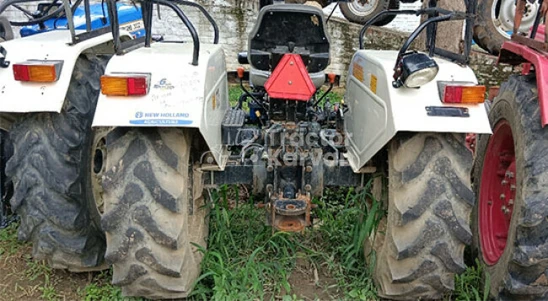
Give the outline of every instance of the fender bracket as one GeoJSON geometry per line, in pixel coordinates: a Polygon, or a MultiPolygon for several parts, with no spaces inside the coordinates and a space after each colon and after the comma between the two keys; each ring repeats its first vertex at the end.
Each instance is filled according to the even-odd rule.
{"type": "Polygon", "coordinates": [[[0,62],[0,68],[8,68],[10,64],[10,62],[6,60],[7,56],[7,51],[1,45],[0,47],[0,55],[1,53],[0,62]]]}

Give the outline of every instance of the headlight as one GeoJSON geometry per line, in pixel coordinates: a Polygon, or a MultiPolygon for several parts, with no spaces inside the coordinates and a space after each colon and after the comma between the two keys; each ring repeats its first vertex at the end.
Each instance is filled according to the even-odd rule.
{"type": "Polygon", "coordinates": [[[394,83],[394,87],[398,88],[402,86],[402,85],[408,88],[417,88],[433,80],[436,76],[439,70],[437,63],[430,57],[422,53],[411,53],[402,57],[400,65],[401,70],[396,71],[399,75],[394,83]]]}

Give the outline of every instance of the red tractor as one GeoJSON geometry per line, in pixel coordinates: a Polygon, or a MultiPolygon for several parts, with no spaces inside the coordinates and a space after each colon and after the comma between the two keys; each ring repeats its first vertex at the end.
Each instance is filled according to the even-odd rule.
{"type": "MultiPolygon", "coordinates": [[[[489,117],[493,132],[493,136],[479,135],[476,147],[476,159],[473,173],[474,185],[478,201],[473,213],[474,246],[489,278],[491,295],[497,299],[528,300],[546,300],[548,294],[548,131],[545,127],[548,123],[548,41],[544,26],[540,25],[542,18],[546,18],[548,5],[547,1],[540,0],[540,4],[534,25],[528,37],[518,34],[513,34],[511,40],[503,43],[498,62],[514,65],[522,65],[524,71],[519,75],[512,75],[501,87],[490,108],[489,117]]],[[[518,0],[513,32],[517,33],[522,20],[526,0],[518,0]]]]}

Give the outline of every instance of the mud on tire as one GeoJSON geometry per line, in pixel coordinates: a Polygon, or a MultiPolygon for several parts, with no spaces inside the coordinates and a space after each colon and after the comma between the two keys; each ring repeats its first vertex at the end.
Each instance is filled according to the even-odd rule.
{"type": "Polygon", "coordinates": [[[380,224],[375,237],[376,265],[373,276],[381,297],[399,300],[440,299],[444,294],[454,288],[454,274],[464,272],[463,254],[465,246],[471,243],[472,234],[468,226],[470,213],[475,198],[471,190],[469,176],[472,165],[472,154],[465,146],[464,135],[456,134],[421,133],[397,138],[390,144],[388,152],[389,161],[388,215],[380,224]]]}
{"type": "Polygon", "coordinates": [[[33,258],[47,261],[52,267],[80,271],[101,269],[105,247],[104,236],[100,230],[99,221],[94,221],[90,214],[90,202],[93,198],[90,183],[91,138],[92,134],[91,124],[99,94],[100,85],[99,81],[107,62],[106,58],[88,58],[82,55],[76,63],[70,84],[61,113],[32,113],[24,115],[15,123],[10,132],[10,137],[13,144],[14,152],[6,167],[6,174],[13,181],[14,193],[10,201],[13,210],[20,216],[21,222],[18,232],[19,239],[23,241],[31,241],[33,245],[33,258]]]}
{"type": "Polygon", "coordinates": [[[201,175],[193,172],[190,160],[191,138],[187,131],[173,128],[144,128],[142,129],[117,129],[107,136],[107,170],[103,183],[105,202],[105,213],[102,218],[102,227],[106,231],[107,245],[106,260],[113,264],[113,284],[121,286],[124,296],[140,296],[153,299],[166,298],[182,298],[187,296],[200,273],[200,264],[202,255],[193,244],[197,244],[205,248],[208,228],[201,190],[193,195],[192,191],[193,181],[201,181],[201,175]]]}
{"type": "MultiPolygon", "coordinates": [[[[518,76],[514,75],[502,84],[499,95],[494,101],[489,115],[493,129],[499,121],[505,120],[510,124],[513,134],[516,163],[516,193],[506,246],[499,260],[493,266],[485,265],[485,271],[490,277],[490,290],[492,297],[504,300],[545,300],[548,296],[548,201],[548,130],[541,125],[536,78],[532,76],[518,76]]],[[[476,161],[474,165],[474,189],[479,197],[484,159],[489,139],[486,134],[478,137],[476,161]]],[[[478,206],[475,206],[473,215],[472,226],[474,237],[473,247],[479,256],[480,261],[484,262],[480,240],[478,216],[478,206]]]]}

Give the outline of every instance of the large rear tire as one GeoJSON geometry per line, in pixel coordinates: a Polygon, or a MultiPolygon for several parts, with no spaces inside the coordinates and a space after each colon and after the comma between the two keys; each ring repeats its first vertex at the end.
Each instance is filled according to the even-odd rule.
{"type": "Polygon", "coordinates": [[[22,218],[18,234],[19,240],[32,242],[34,259],[45,260],[54,268],[68,269],[72,271],[87,271],[105,268],[103,258],[105,247],[104,236],[100,229],[100,221],[92,217],[91,211],[96,210],[91,182],[92,140],[93,133],[91,124],[99,94],[99,80],[104,71],[107,59],[81,56],[76,63],[70,84],[61,113],[33,113],[24,115],[11,129],[10,136],[15,150],[6,167],[6,174],[13,181],[14,192],[11,202],[12,209],[22,218]]]}
{"type": "MultiPolygon", "coordinates": [[[[345,18],[351,22],[360,24],[364,24],[374,17],[379,13],[388,9],[399,9],[399,0],[371,0],[370,3],[364,4],[360,3],[361,0],[352,0],[348,2],[340,2],[340,9],[345,18]]],[[[374,25],[379,26],[383,26],[388,24],[393,21],[396,16],[387,16],[383,17],[374,23],[374,25]]]]}
{"type": "Polygon", "coordinates": [[[107,171],[103,182],[105,201],[105,213],[102,218],[102,227],[106,231],[107,245],[106,260],[113,264],[113,284],[121,286],[124,296],[139,296],[153,299],[178,298],[187,297],[200,273],[200,265],[203,254],[193,245],[197,244],[205,248],[208,230],[207,219],[207,211],[204,205],[201,190],[193,193],[192,189],[201,179],[201,175],[193,173],[191,161],[191,138],[188,130],[164,128],[123,129],[118,128],[107,136],[107,171]]]}
{"type": "MultiPolygon", "coordinates": [[[[494,55],[499,55],[502,45],[505,41],[509,40],[510,36],[507,32],[512,31],[515,12],[515,0],[478,0],[477,13],[474,28],[474,40],[481,48],[494,55]]],[[[538,0],[531,4],[528,0],[527,5],[528,13],[525,14],[520,28],[520,32],[528,32],[534,23],[535,15],[538,10],[538,0]]]]}
{"type": "Polygon", "coordinates": [[[546,153],[548,142],[548,130],[541,126],[536,80],[534,76],[512,76],[502,85],[498,96],[493,103],[489,116],[493,131],[493,136],[482,135],[478,137],[476,161],[474,168],[474,188],[479,200],[473,212],[472,228],[474,234],[473,247],[481,261],[485,266],[484,271],[489,277],[491,295],[496,299],[519,300],[546,300],[548,296],[548,202],[548,157],[546,153]]]}
{"type": "Polygon", "coordinates": [[[465,270],[463,255],[465,246],[471,243],[472,237],[468,224],[474,198],[470,185],[469,175],[472,165],[472,154],[465,146],[463,134],[418,133],[406,138],[400,137],[391,142],[388,151],[388,170],[389,170],[387,215],[380,223],[374,238],[373,247],[376,252],[376,264],[373,277],[377,285],[379,295],[384,298],[399,300],[440,299],[448,292],[454,289],[454,275],[465,270]]]}

